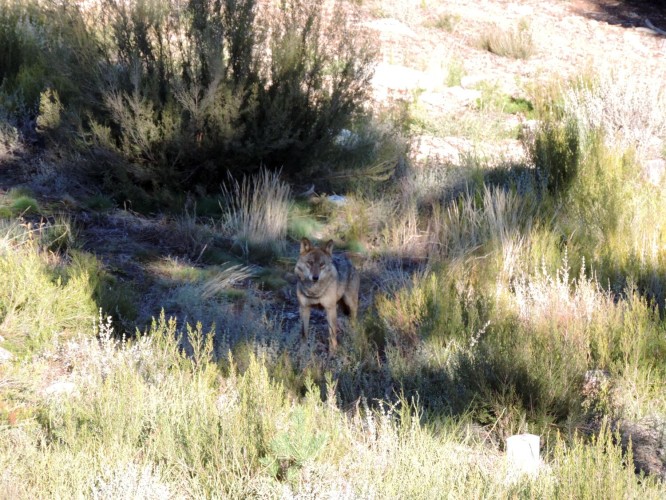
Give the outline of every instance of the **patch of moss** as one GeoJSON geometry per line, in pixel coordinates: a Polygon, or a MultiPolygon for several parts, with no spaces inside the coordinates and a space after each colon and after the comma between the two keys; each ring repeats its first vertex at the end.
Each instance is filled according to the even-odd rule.
{"type": "Polygon", "coordinates": [[[259,274],[257,278],[257,282],[265,289],[270,290],[278,290],[288,285],[288,282],[283,278],[283,273],[275,269],[265,269],[259,274]]]}
{"type": "Polygon", "coordinates": [[[87,199],[84,203],[84,206],[90,210],[94,211],[103,212],[110,210],[115,207],[114,201],[109,197],[105,195],[101,194],[96,194],[87,199]]]}
{"type": "Polygon", "coordinates": [[[28,196],[23,195],[16,198],[11,204],[11,210],[14,215],[27,215],[32,214],[39,213],[40,209],[39,205],[36,199],[28,196]]]}

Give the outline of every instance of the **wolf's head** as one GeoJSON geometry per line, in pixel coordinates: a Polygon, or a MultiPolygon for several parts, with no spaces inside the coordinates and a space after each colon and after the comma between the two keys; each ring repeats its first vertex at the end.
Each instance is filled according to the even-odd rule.
{"type": "Polygon", "coordinates": [[[318,247],[313,246],[307,238],[302,238],[301,243],[300,255],[295,270],[295,271],[300,280],[315,282],[326,279],[334,274],[335,269],[332,259],[333,241],[329,240],[324,246],[318,247]]]}

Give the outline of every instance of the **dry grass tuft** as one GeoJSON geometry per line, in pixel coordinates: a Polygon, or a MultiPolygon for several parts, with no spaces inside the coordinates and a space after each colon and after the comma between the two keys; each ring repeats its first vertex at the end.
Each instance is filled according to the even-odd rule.
{"type": "Polygon", "coordinates": [[[240,183],[232,178],[228,184],[222,186],[222,198],[221,206],[226,213],[223,223],[224,228],[232,234],[235,244],[239,246],[246,255],[252,250],[268,251],[272,253],[281,253],[285,247],[291,201],[291,191],[289,185],[281,181],[279,177],[279,172],[272,172],[265,169],[251,177],[244,176],[240,183]]]}
{"type": "Polygon", "coordinates": [[[528,59],[535,53],[535,47],[531,31],[526,22],[521,21],[517,28],[507,30],[503,29],[496,25],[489,27],[488,31],[482,35],[479,41],[481,48],[499,56],[517,59],[528,59]]]}

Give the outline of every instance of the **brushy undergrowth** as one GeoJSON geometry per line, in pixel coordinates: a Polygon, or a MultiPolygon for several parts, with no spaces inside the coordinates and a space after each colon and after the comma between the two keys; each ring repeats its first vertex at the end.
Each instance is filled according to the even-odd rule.
{"type": "MultiPolygon", "coordinates": [[[[33,121],[46,144],[62,144],[71,135],[108,184],[121,178],[125,194],[152,187],[155,199],[186,210],[168,222],[175,254],[154,265],[164,307],[179,315],[180,326],[162,317],[128,341],[141,300],[131,281],[114,275],[78,242],[75,218],[40,214],[48,209],[31,191],[8,192],[2,217],[13,219],[0,238],[0,326],[3,346],[22,356],[0,368],[0,490],[8,498],[61,497],[333,497],[430,498],[435,497],[664,498],[664,484],[635,474],[631,446],[616,431],[623,421],[665,421],[666,301],[666,200],[660,186],[644,182],[640,163],[664,135],[659,106],[648,109],[641,97],[661,104],[663,83],[638,78],[620,86],[613,76],[536,89],[530,101],[511,99],[488,86],[470,123],[430,116],[415,102],[395,111],[393,130],[359,117],[370,71],[368,54],[342,9],[323,10],[315,2],[103,2],[90,8],[77,3],[1,2],[0,104],[9,118],[0,133],[6,150],[13,148],[22,123],[33,121]],[[288,237],[333,238],[353,254],[363,275],[359,324],[343,328],[340,355],[327,359],[314,337],[307,343],[300,340],[288,270],[294,269],[288,237]],[[508,136],[486,115],[514,111],[533,113],[541,122],[522,136],[529,150],[524,164],[498,164],[473,153],[418,169],[402,162],[408,147],[401,134],[417,131],[474,131],[485,140],[508,136]],[[545,466],[537,478],[514,479],[501,452],[505,437],[522,431],[541,434],[545,466]],[[294,206],[289,185],[262,163],[306,185],[316,171],[316,194],[294,206]],[[201,195],[211,220],[203,223],[192,197],[201,195]],[[98,306],[114,317],[89,328],[98,306]],[[227,182],[211,211],[210,185],[227,182]],[[163,185],[191,187],[196,195],[172,194],[163,185]],[[328,198],[323,187],[346,188],[343,197],[328,198]],[[247,265],[233,264],[226,251],[242,254],[247,265]],[[214,251],[223,266],[204,266],[214,251]],[[53,389],[54,378],[73,384],[53,389]]],[[[509,32],[490,31],[486,49],[511,57],[529,57],[533,48],[527,26],[509,32]]],[[[109,209],[114,205],[109,198],[89,205],[109,209]]]]}
{"type": "Polygon", "coordinates": [[[335,404],[335,380],[328,375],[324,392],[309,382],[304,396],[295,401],[280,383],[270,378],[264,361],[252,356],[243,371],[229,357],[223,376],[211,358],[212,344],[199,328],[187,329],[195,347],[191,357],[184,356],[178,347],[176,322],[160,317],[145,334],[131,342],[114,341],[110,322],[102,319],[97,328],[97,339],[79,338],[59,345],[45,354],[50,361],[68,364],[75,391],[37,398],[35,416],[0,428],[0,462],[7,472],[2,476],[1,489],[12,498],[77,496],[175,498],[184,496],[271,497],[276,496],[428,498],[445,491],[453,498],[509,496],[522,493],[532,496],[596,498],[610,494],[622,497],[659,498],[664,488],[648,477],[640,481],[634,474],[630,455],[624,455],[607,428],[592,442],[577,437],[569,444],[555,435],[546,459],[549,467],[536,480],[511,480],[510,469],[500,454],[471,439],[465,439],[465,426],[449,421],[435,433],[421,423],[419,406],[405,399],[371,410],[364,401],[353,413],[343,413],[335,404]]]}
{"type": "Polygon", "coordinates": [[[65,266],[58,256],[39,248],[40,229],[30,229],[11,222],[0,229],[0,272],[4,284],[0,293],[0,329],[14,351],[21,353],[37,350],[42,347],[77,334],[86,329],[96,314],[96,305],[93,300],[94,286],[90,277],[85,271],[80,271],[65,266]]]}

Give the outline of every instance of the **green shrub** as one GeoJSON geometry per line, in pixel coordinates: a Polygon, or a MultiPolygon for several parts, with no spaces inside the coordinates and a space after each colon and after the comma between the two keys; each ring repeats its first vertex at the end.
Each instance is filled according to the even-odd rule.
{"type": "MultiPolygon", "coordinates": [[[[143,183],[186,183],[212,186],[226,179],[227,172],[255,171],[262,163],[272,168],[282,167],[287,175],[298,174],[331,145],[338,131],[357,115],[369,87],[371,71],[369,52],[340,5],[325,17],[319,4],[299,0],[260,6],[253,0],[211,3],[198,0],[189,3],[131,4],[109,0],[95,21],[78,19],[86,35],[82,40],[101,51],[101,74],[92,76],[92,102],[102,103],[95,108],[81,104],[80,114],[87,114],[88,144],[119,153],[132,163],[131,174],[143,183]]],[[[71,40],[70,52],[79,50],[71,40]]]]}
{"type": "Polygon", "coordinates": [[[12,201],[11,206],[12,213],[17,216],[24,215],[28,215],[38,213],[40,209],[37,200],[31,197],[27,196],[18,196],[12,201]]]}
{"type": "Polygon", "coordinates": [[[61,122],[62,104],[59,97],[58,92],[51,89],[47,89],[40,94],[39,109],[39,114],[36,121],[38,128],[43,131],[54,130],[58,128],[61,122]]]}
{"type": "Polygon", "coordinates": [[[577,127],[575,123],[570,121],[563,124],[558,122],[547,121],[537,130],[529,151],[537,172],[543,183],[552,195],[559,195],[566,191],[578,174],[581,149],[577,127]]]}
{"type": "Polygon", "coordinates": [[[31,234],[10,225],[2,228],[0,255],[0,272],[4,278],[4,285],[0,294],[0,330],[18,352],[35,350],[54,341],[58,338],[67,338],[86,330],[96,313],[96,306],[93,300],[93,288],[89,275],[76,269],[62,267],[54,269],[47,256],[38,251],[31,234]]]}
{"type": "Polygon", "coordinates": [[[31,2],[17,2],[10,0],[1,0],[0,5],[0,44],[3,48],[0,58],[0,101],[10,113],[17,114],[36,107],[47,75],[43,48],[45,31],[36,5],[31,2]]]}

